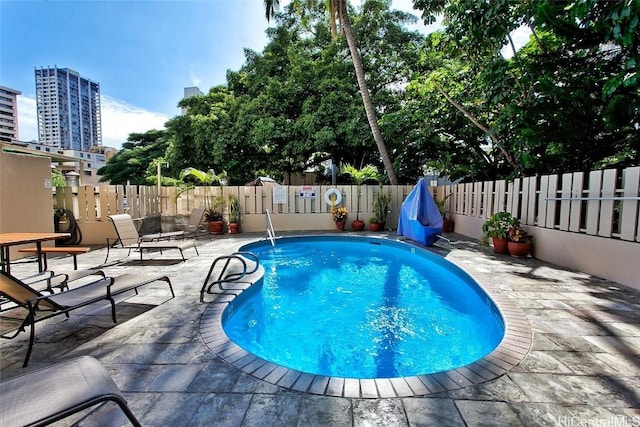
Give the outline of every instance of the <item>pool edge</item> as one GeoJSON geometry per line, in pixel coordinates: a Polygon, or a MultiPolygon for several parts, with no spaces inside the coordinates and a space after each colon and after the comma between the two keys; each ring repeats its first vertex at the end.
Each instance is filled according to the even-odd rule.
{"type": "MultiPolygon", "coordinates": [[[[468,365],[455,369],[427,375],[394,378],[366,379],[331,377],[306,373],[281,366],[265,360],[246,351],[229,339],[222,328],[222,315],[228,304],[252,285],[248,283],[237,283],[230,289],[217,293],[201,317],[200,326],[200,334],[204,344],[217,357],[256,378],[281,387],[306,393],[336,397],[372,399],[424,396],[469,387],[499,378],[522,362],[531,349],[533,341],[533,332],[522,310],[507,296],[490,282],[490,277],[467,266],[463,266],[455,260],[446,259],[470,276],[490,298],[498,309],[504,321],[505,331],[504,337],[495,349],[484,357],[468,365]]],[[[422,249],[427,248],[408,242],[401,242],[422,249]]],[[[383,240],[396,241],[392,239],[383,240]]]]}

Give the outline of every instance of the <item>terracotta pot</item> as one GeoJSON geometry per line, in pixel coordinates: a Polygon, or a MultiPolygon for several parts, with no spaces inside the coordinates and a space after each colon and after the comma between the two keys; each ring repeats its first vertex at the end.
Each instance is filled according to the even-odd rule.
{"type": "Polygon", "coordinates": [[[335,224],[336,224],[336,228],[340,231],[344,231],[345,225],[345,221],[336,221],[335,224]]]}
{"type": "Polygon", "coordinates": [[[375,232],[380,231],[382,228],[382,224],[379,222],[373,222],[375,223],[370,223],[369,226],[370,231],[375,232]]]}
{"type": "Polygon", "coordinates": [[[209,231],[212,233],[217,234],[222,233],[224,222],[225,221],[210,221],[209,224],[209,231]]]}
{"type": "Polygon", "coordinates": [[[501,238],[493,237],[493,243],[494,253],[499,253],[504,254],[508,253],[508,239],[506,238],[501,238]]]}
{"type": "Polygon", "coordinates": [[[229,233],[232,234],[237,234],[239,231],[239,224],[237,223],[230,223],[229,226],[229,233]]]}
{"type": "Polygon", "coordinates": [[[443,222],[443,232],[453,232],[454,230],[454,221],[451,219],[444,219],[443,222]]]}
{"type": "Polygon", "coordinates": [[[514,242],[508,241],[508,249],[509,253],[513,256],[520,257],[527,257],[530,251],[530,247],[531,243],[529,242],[514,242]]]}
{"type": "Polygon", "coordinates": [[[351,225],[354,232],[355,231],[360,231],[364,230],[365,225],[364,221],[358,220],[354,220],[351,225]]]}

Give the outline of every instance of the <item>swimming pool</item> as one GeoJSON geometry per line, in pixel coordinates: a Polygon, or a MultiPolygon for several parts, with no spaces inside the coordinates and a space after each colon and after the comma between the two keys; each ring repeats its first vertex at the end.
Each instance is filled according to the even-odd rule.
{"type": "Polygon", "coordinates": [[[484,357],[496,348],[504,336],[505,326],[499,310],[483,290],[462,270],[438,256],[417,247],[386,239],[315,236],[280,239],[274,248],[264,241],[242,246],[241,251],[250,251],[258,255],[265,270],[264,279],[235,299],[224,312],[223,328],[229,338],[243,349],[263,359],[287,368],[316,375],[359,379],[408,377],[452,370],[472,363],[484,357]]]}

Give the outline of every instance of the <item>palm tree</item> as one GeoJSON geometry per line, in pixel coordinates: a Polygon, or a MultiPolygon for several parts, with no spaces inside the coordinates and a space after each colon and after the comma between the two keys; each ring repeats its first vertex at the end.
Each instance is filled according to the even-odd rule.
{"type": "MultiPolygon", "coordinates": [[[[227,177],[226,171],[216,175],[212,168],[206,172],[192,167],[188,167],[181,171],[180,175],[180,179],[184,179],[185,177],[190,176],[205,186],[211,186],[218,183],[222,183],[227,177]]],[[[212,204],[215,211],[216,205],[220,203],[214,199],[212,201],[205,193],[205,202],[208,210],[212,210],[212,204]]],[[[223,197],[217,196],[221,199],[223,197]]]]}
{"type": "Polygon", "coordinates": [[[356,221],[359,221],[360,199],[360,187],[365,181],[370,180],[374,180],[379,183],[380,181],[380,176],[376,167],[370,164],[366,165],[359,169],[356,168],[350,164],[346,163],[348,164],[343,165],[343,170],[342,174],[350,175],[352,180],[357,186],[357,198],[356,221]]]}
{"type": "MultiPolygon", "coordinates": [[[[369,125],[387,174],[392,185],[398,185],[398,178],[393,168],[393,164],[389,155],[380,131],[374,107],[371,100],[369,90],[366,81],[361,57],[356,45],[347,11],[347,0],[327,0],[328,9],[329,9],[331,31],[334,37],[340,34],[344,34],[346,38],[348,47],[351,55],[360,91],[369,125]]],[[[275,7],[279,5],[279,0],[264,0],[265,11],[267,20],[274,16],[275,12],[275,7]]],[[[305,7],[309,8],[313,4],[314,0],[305,0],[305,7]]],[[[300,0],[294,0],[295,7],[300,7],[300,0]]]]}

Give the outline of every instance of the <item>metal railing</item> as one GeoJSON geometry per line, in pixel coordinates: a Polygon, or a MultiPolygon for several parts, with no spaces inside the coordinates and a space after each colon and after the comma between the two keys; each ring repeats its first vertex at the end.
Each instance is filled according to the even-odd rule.
{"type": "Polygon", "coordinates": [[[275,233],[272,222],[270,214],[268,208],[265,212],[266,227],[267,237],[270,241],[272,246],[275,246],[275,233]]]}
{"type": "Polygon", "coordinates": [[[235,252],[231,254],[217,257],[212,263],[204,282],[200,292],[200,302],[204,302],[204,294],[206,293],[211,294],[212,288],[217,284],[223,291],[222,283],[229,282],[238,282],[247,275],[251,274],[257,271],[259,266],[259,260],[256,255],[250,252],[242,251],[240,252],[235,252]],[[225,262],[216,280],[209,283],[209,281],[217,264],[225,260],[225,262]],[[231,263],[234,260],[240,263],[241,267],[242,267],[240,271],[235,271],[227,274],[227,270],[231,263]],[[254,264],[253,269],[249,270],[245,258],[249,258],[254,264]]]}

